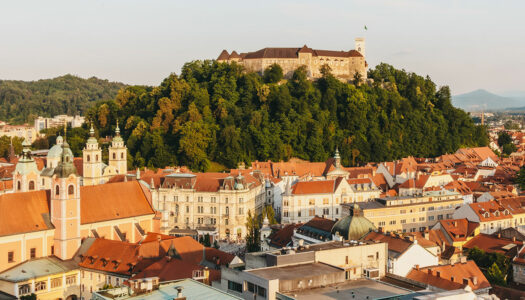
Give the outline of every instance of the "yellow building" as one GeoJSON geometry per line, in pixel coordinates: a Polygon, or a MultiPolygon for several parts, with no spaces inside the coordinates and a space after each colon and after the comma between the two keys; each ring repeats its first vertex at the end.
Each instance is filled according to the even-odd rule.
{"type": "MultiPolygon", "coordinates": [[[[366,218],[373,222],[376,227],[380,228],[384,231],[395,231],[410,232],[423,231],[435,225],[439,220],[450,219],[456,208],[460,206],[463,202],[461,194],[447,190],[427,192],[420,196],[389,197],[379,198],[372,201],[357,203],[366,218]]],[[[342,203],[343,216],[349,215],[355,204],[342,203]]]]}
{"type": "Polygon", "coordinates": [[[75,261],[71,260],[64,261],[54,257],[45,257],[25,262],[0,274],[0,290],[12,295],[18,298],[25,295],[35,294],[38,299],[65,299],[69,300],[81,298],[79,287],[80,278],[79,277],[79,269],[75,261]]]}
{"type": "Polygon", "coordinates": [[[305,66],[309,78],[320,78],[322,75],[321,70],[324,65],[329,66],[333,75],[343,80],[353,80],[356,73],[360,75],[361,79],[367,79],[367,64],[365,60],[365,42],[364,38],[355,38],[355,50],[346,51],[318,50],[310,48],[305,45],[301,48],[266,48],[253,52],[243,53],[239,54],[235,51],[229,53],[224,49],[216,60],[220,62],[235,62],[244,66],[247,71],[254,72],[263,73],[265,69],[274,64],[279,64],[283,70],[284,77],[289,78],[298,67],[305,66]]]}

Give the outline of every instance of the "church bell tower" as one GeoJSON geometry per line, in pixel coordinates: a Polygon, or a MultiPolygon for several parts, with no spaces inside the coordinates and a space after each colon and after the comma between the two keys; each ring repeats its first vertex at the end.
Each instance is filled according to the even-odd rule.
{"type": "Polygon", "coordinates": [[[127,149],[121,136],[119,126],[117,121],[115,133],[115,137],[113,138],[111,146],[109,148],[109,165],[115,167],[118,174],[127,174],[127,149]]]}

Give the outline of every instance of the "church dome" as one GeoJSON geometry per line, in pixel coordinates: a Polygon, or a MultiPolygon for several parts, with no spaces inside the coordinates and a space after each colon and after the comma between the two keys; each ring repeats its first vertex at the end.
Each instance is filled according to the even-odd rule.
{"type": "MultiPolygon", "coordinates": [[[[53,146],[51,148],[48,152],[47,157],[47,159],[60,158],[62,154],[62,146],[58,144],[58,137],[57,140],[57,144],[56,144],[53,146]]],[[[59,138],[61,138],[60,136],[59,138]]]]}
{"type": "Polygon", "coordinates": [[[334,235],[338,234],[343,237],[344,240],[358,240],[371,231],[376,229],[372,222],[362,215],[362,212],[357,204],[355,204],[349,215],[336,222],[332,228],[331,233],[334,235]]]}

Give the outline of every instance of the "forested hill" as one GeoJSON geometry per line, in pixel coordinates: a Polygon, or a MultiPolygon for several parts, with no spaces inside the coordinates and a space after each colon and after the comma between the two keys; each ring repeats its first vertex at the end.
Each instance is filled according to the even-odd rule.
{"type": "Polygon", "coordinates": [[[486,145],[488,141],[485,128],[475,126],[465,111],[452,107],[449,87],[439,88],[429,79],[382,64],[368,72],[375,84],[371,86],[342,83],[325,70],[324,77],[314,82],[308,80],[304,69],[298,69],[290,80],[281,80],[282,72],[275,65],[262,76],[254,73],[244,73],[241,66],[210,61],[195,61],[185,64],[180,75],[172,74],[156,87],[130,86],[120,91],[115,99],[99,103],[89,111],[89,117],[96,122],[98,136],[112,135],[117,115],[135,166],[162,167],[168,165],[186,165],[196,170],[207,170],[211,161],[218,162],[228,167],[236,167],[240,161],[269,160],[279,161],[295,157],[313,161],[322,161],[333,155],[335,148],[339,147],[345,165],[354,165],[371,161],[387,161],[410,155],[428,157],[456,151],[460,147],[486,145]]]}
{"type": "Polygon", "coordinates": [[[93,77],[85,79],[71,75],[67,75],[56,78],[33,81],[24,81],[0,80],[0,120],[15,123],[21,123],[31,121],[38,115],[45,116],[52,116],[60,114],[67,114],[71,115],[82,114],[97,101],[114,99],[119,89],[125,87],[125,84],[111,82],[93,77]]]}

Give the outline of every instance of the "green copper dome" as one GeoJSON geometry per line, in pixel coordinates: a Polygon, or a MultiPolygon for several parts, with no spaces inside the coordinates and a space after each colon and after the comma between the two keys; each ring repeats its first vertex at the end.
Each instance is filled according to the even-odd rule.
{"type": "Polygon", "coordinates": [[[53,174],[60,178],[66,178],[70,175],[73,174],[77,175],[76,167],[74,166],[73,161],[74,156],[70,148],[69,149],[69,145],[65,139],[62,145],[62,152],[61,159],[60,161],[55,169],[53,174]]]}
{"type": "Polygon", "coordinates": [[[357,204],[355,204],[349,215],[336,222],[332,228],[331,233],[335,235],[336,233],[343,237],[344,240],[358,240],[371,231],[376,230],[376,228],[371,221],[362,215],[362,212],[357,204]]]}

